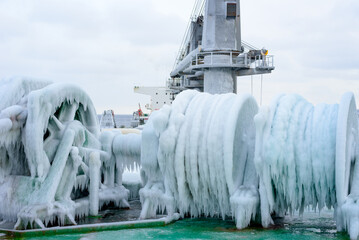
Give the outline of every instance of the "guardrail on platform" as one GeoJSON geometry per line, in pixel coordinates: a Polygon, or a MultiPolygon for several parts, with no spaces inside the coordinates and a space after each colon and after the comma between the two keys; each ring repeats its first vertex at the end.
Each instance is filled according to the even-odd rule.
{"type": "Polygon", "coordinates": [[[268,56],[262,55],[264,56],[256,56],[255,59],[255,68],[262,69],[274,69],[274,56],[272,55],[266,55],[268,56]]]}

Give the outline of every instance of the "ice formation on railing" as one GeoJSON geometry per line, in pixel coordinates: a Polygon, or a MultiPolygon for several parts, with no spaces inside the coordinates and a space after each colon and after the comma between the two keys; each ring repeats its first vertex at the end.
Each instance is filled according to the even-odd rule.
{"type": "Polygon", "coordinates": [[[248,95],[239,96],[234,94],[214,95],[192,91],[186,91],[177,96],[171,107],[166,106],[151,116],[142,133],[142,153],[141,158],[142,168],[147,179],[147,184],[140,192],[142,207],[141,218],[155,217],[157,209],[166,210],[169,215],[178,211],[182,215],[199,216],[203,214],[210,216],[218,215],[222,217],[235,215],[237,227],[245,227],[255,218],[259,204],[258,180],[253,161],[255,137],[254,116],[257,112],[258,108],[254,99],[248,95]]]}
{"type": "Polygon", "coordinates": [[[139,162],[140,136],[123,135],[117,132],[111,141],[100,141],[100,131],[96,112],[90,99],[85,92],[78,87],[70,84],[52,84],[48,82],[24,79],[10,79],[0,81],[0,93],[1,97],[0,108],[0,220],[17,220],[16,228],[31,228],[44,227],[50,224],[75,224],[75,218],[97,213],[102,205],[111,201],[120,206],[127,206],[128,191],[122,185],[122,173],[125,166],[131,167],[139,162]],[[101,182],[100,170],[105,181],[101,182]]]}
{"type": "Polygon", "coordinates": [[[343,96],[340,104],[327,105],[321,104],[314,107],[300,96],[294,95],[282,95],[275,99],[270,107],[263,107],[255,118],[256,126],[256,140],[255,165],[260,178],[260,191],[262,225],[266,227],[272,222],[271,213],[283,214],[287,211],[291,212],[298,210],[302,213],[306,207],[317,208],[321,209],[325,206],[329,208],[335,207],[337,227],[339,231],[347,230],[352,239],[357,239],[359,231],[359,167],[357,146],[358,138],[358,121],[353,93],[348,93],[343,96]]]}

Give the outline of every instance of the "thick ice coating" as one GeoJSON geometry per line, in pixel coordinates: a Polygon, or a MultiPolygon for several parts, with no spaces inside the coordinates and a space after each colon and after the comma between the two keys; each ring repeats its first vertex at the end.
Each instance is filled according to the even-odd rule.
{"type": "Polygon", "coordinates": [[[142,167],[147,179],[147,185],[139,191],[143,208],[141,214],[142,218],[154,217],[158,208],[165,210],[170,215],[178,211],[182,215],[199,216],[203,214],[210,216],[218,215],[222,217],[235,215],[238,227],[244,228],[255,218],[259,204],[258,181],[253,162],[255,137],[253,117],[257,112],[258,107],[254,99],[248,95],[240,96],[234,94],[212,95],[195,91],[186,91],[179,94],[171,107],[166,106],[151,116],[142,133],[142,153],[141,157],[142,167]]]}
{"type": "Polygon", "coordinates": [[[256,169],[260,177],[260,190],[262,225],[266,227],[272,222],[271,213],[283,214],[287,211],[291,212],[298,210],[302,213],[306,207],[317,208],[321,209],[325,206],[330,207],[337,207],[337,225],[339,230],[347,230],[352,238],[356,239],[358,235],[359,212],[357,211],[355,190],[358,185],[357,158],[358,123],[354,98],[352,93],[344,95],[340,104],[329,105],[323,104],[314,106],[298,95],[282,95],[275,99],[270,107],[263,107],[255,117],[256,127],[256,142],[255,161],[256,169]],[[348,205],[352,206],[352,211],[348,211],[348,205]]]}
{"type": "Polygon", "coordinates": [[[43,228],[50,224],[76,224],[75,218],[91,214],[97,214],[99,208],[109,202],[113,202],[118,206],[127,206],[128,190],[122,186],[122,173],[124,167],[130,167],[139,163],[140,147],[140,135],[131,135],[113,134],[113,138],[100,138],[100,131],[96,112],[88,95],[80,88],[71,84],[52,84],[48,82],[25,79],[9,79],[0,81],[0,91],[2,100],[0,104],[0,220],[6,220],[17,221],[15,228],[43,228]],[[102,181],[101,174],[106,181],[102,181]]]}
{"type": "Polygon", "coordinates": [[[347,231],[353,240],[359,237],[359,165],[358,120],[353,93],[346,93],[339,104],[314,106],[298,95],[279,95],[269,107],[262,107],[259,112],[256,102],[251,96],[230,94],[212,95],[195,91],[185,91],[178,95],[172,106],[165,105],[162,109],[153,113],[141,133],[137,131],[122,132],[117,130],[100,132],[97,115],[89,96],[78,87],[70,84],[54,84],[44,81],[24,79],[0,80],[0,220],[17,221],[16,228],[44,228],[49,225],[76,224],[75,218],[97,214],[100,208],[110,203],[120,207],[128,207],[129,191],[122,185],[122,175],[125,168],[138,169],[142,165],[141,176],[146,185],[139,192],[142,205],[141,218],[154,218],[158,210],[167,211],[168,215],[213,216],[234,216],[238,228],[247,227],[251,221],[260,221],[265,228],[272,223],[271,215],[297,211],[302,212],[307,207],[317,208],[334,207],[338,231],[347,231]]]}
{"type": "Polygon", "coordinates": [[[358,127],[357,111],[354,97],[352,93],[347,93],[342,97],[338,115],[338,124],[336,134],[337,141],[336,144],[336,170],[335,174],[337,203],[336,214],[337,229],[340,231],[347,231],[349,234],[351,239],[357,239],[359,236],[359,160],[358,127]]]}

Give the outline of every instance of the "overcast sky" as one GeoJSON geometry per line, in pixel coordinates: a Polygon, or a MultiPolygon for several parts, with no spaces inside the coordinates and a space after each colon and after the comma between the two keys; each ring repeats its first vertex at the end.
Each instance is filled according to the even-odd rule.
{"type": "MultiPolygon", "coordinates": [[[[99,113],[106,109],[114,109],[116,113],[133,113],[140,101],[143,106],[149,102],[149,97],[133,93],[133,86],[164,86],[171,70],[195,0],[12,0],[0,0],[0,78],[15,76],[23,76],[46,79],[58,82],[71,82],[82,86],[91,97],[99,113]]],[[[266,47],[275,57],[276,70],[270,75],[264,75],[263,90],[263,103],[267,104],[279,93],[297,93],[314,103],[326,102],[331,103],[339,102],[342,94],[347,91],[353,91],[359,101],[359,0],[353,0],[270,0],[241,0],[242,39],[258,47],[266,47]]],[[[249,77],[238,78],[238,93],[251,92],[249,77]]],[[[260,85],[260,76],[255,76],[254,81],[254,95],[259,101],[260,85]]]]}

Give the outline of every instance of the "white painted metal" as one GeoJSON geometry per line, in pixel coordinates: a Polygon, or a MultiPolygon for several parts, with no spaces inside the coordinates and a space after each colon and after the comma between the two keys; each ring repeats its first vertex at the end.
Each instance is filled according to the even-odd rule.
{"type": "Polygon", "coordinates": [[[151,96],[151,101],[148,107],[147,106],[145,107],[152,111],[160,109],[162,106],[167,105],[171,105],[174,98],[173,91],[172,92],[169,88],[163,87],[135,87],[133,92],[151,96]]]}

